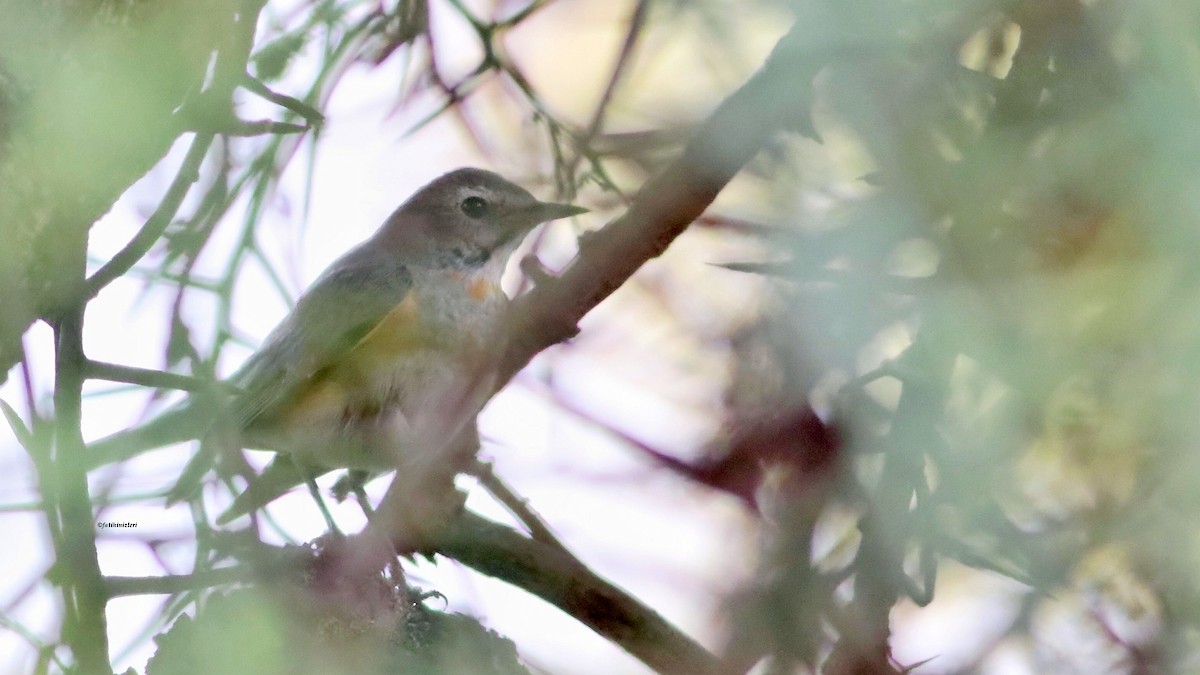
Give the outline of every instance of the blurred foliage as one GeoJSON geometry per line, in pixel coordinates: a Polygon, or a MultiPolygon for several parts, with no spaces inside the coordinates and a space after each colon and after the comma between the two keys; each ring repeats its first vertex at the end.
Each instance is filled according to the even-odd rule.
{"type": "Polygon", "coordinates": [[[271,673],[493,673],[500,675],[524,675],[530,672],[519,663],[514,645],[467,616],[428,609],[415,592],[381,578],[376,586],[349,591],[360,595],[351,605],[337,603],[328,589],[320,592],[301,579],[275,579],[261,587],[208,596],[198,605],[195,618],[185,615],[155,638],[157,652],[147,664],[146,675],[173,675],[242,672],[271,673]],[[330,609],[349,606],[374,609],[371,616],[344,616],[330,609]]]}
{"type": "MultiPolygon", "coordinates": [[[[844,426],[850,439],[844,470],[813,516],[779,532],[763,576],[779,580],[754,602],[777,624],[800,626],[806,642],[787,632],[765,647],[780,663],[824,661],[832,673],[885,669],[890,609],[905,598],[920,605],[936,600],[935,573],[947,560],[998,573],[1026,584],[1026,608],[975,656],[978,665],[1003,648],[1033,643],[1038,670],[1060,672],[1180,672],[1195,662],[1194,637],[1200,618],[1195,583],[1197,532],[1189,516],[1197,495],[1195,368],[1198,361],[1195,199],[1196,161],[1196,10],[1186,3],[1066,2],[948,3],[797,3],[798,21],[833,56],[817,82],[816,126],[833,165],[858,182],[834,183],[818,208],[799,207],[773,244],[787,258],[769,265],[734,266],[787,278],[778,305],[794,341],[776,341],[779,353],[802,353],[815,363],[792,376],[807,379],[811,400],[844,426]],[[811,639],[818,624],[833,632],[831,642],[811,639]],[[830,561],[804,552],[830,550],[830,561]],[[797,602],[795,585],[808,587],[797,602]]],[[[782,499],[785,520],[815,508],[809,501],[782,499]]]]}
{"type": "Polygon", "coordinates": [[[193,3],[137,2],[46,2],[6,0],[0,6],[0,156],[0,216],[11,245],[0,251],[0,295],[4,319],[0,324],[0,364],[6,373],[21,357],[20,337],[34,320],[67,312],[79,301],[78,272],[82,269],[89,227],[110,208],[119,195],[160,160],[175,139],[187,129],[228,124],[234,80],[242,73],[262,0],[209,0],[193,3]]]}

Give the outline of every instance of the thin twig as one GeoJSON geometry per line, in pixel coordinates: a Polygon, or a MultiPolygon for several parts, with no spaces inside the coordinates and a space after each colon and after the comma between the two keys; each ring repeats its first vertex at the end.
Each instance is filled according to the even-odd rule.
{"type": "Polygon", "coordinates": [[[559,549],[563,552],[569,554],[568,550],[553,533],[543,519],[529,507],[527,500],[518,495],[503,481],[495,473],[490,463],[479,462],[473,472],[481,485],[527,528],[533,539],[559,549]]]}
{"type": "Polygon", "coordinates": [[[193,392],[212,389],[212,382],[206,379],[162,371],[89,360],[86,364],[84,374],[86,378],[133,384],[155,389],[172,389],[193,392]]]}
{"type": "Polygon", "coordinates": [[[106,595],[110,598],[139,595],[170,594],[199,590],[216,586],[247,581],[255,578],[256,572],[244,567],[225,567],[181,575],[171,575],[147,577],[133,577],[111,576],[103,578],[106,595]]]}
{"type": "Polygon", "coordinates": [[[55,652],[53,646],[46,644],[34,632],[24,625],[8,616],[8,612],[0,612],[0,627],[10,631],[22,638],[42,654],[46,655],[47,660],[52,662],[58,666],[60,672],[66,672],[70,670],[55,652]]]}
{"type": "MultiPolygon", "coordinates": [[[[590,144],[602,128],[606,114],[613,100],[617,86],[622,79],[638,41],[642,34],[649,5],[649,0],[639,0],[630,20],[628,29],[616,62],[591,119],[584,133],[576,142],[576,152],[563,172],[566,177],[573,176],[580,160],[589,150],[590,144]]],[[[573,185],[573,180],[567,184],[573,185]]]]}
{"type": "Polygon", "coordinates": [[[150,249],[161,237],[176,214],[190,188],[199,178],[199,168],[213,140],[213,133],[202,132],[197,134],[175,178],[169,187],[158,207],[141,229],[114,257],[87,280],[86,285],[87,299],[93,298],[106,286],[129,271],[150,249]]]}
{"type": "Polygon", "coordinates": [[[246,73],[241,86],[265,99],[295,113],[304,119],[312,127],[318,127],[324,123],[325,119],[322,113],[306,103],[293,97],[278,93],[269,88],[266,84],[246,73]]]}
{"type": "Polygon", "coordinates": [[[550,4],[550,0],[533,0],[513,15],[499,24],[498,26],[508,27],[515,26],[521,23],[534,13],[550,4]]]}

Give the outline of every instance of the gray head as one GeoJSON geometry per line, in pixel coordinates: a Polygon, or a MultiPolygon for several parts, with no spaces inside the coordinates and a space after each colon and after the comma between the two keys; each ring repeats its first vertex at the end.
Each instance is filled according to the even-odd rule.
{"type": "Polygon", "coordinates": [[[419,190],[394,212],[375,235],[376,243],[390,253],[414,262],[426,262],[433,266],[478,267],[499,256],[508,257],[527,233],[540,223],[582,213],[587,210],[575,205],[540,202],[526,190],[489,171],[465,167],[443,175],[419,190]]]}

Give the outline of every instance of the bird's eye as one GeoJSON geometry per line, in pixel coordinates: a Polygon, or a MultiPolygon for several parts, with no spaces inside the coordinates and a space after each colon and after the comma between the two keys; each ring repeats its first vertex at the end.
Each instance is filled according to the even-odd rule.
{"type": "Polygon", "coordinates": [[[487,214],[489,206],[486,200],[477,196],[471,196],[464,199],[460,204],[460,208],[463,213],[470,218],[477,219],[482,217],[487,214]]]}

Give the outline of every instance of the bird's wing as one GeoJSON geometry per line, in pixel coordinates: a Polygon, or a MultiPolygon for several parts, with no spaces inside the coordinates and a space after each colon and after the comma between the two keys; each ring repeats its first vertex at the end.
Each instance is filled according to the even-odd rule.
{"type": "Polygon", "coordinates": [[[263,346],[233,378],[242,390],[235,409],[241,428],[270,423],[292,401],[325,372],[336,364],[411,294],[412,274],[401,262],[374,255],[366,247],[353,251],[335,264],[302,296],[293,310],[271,334],[263,346]]]}

